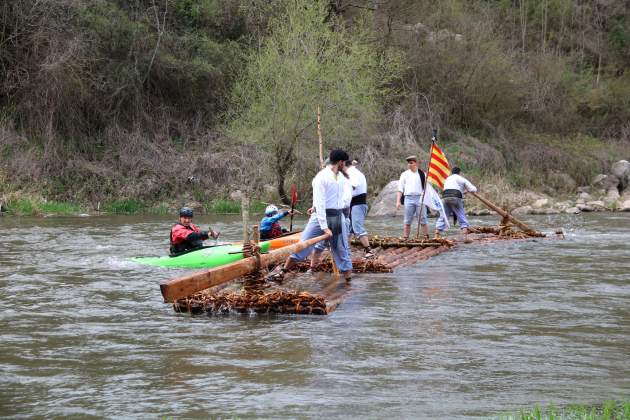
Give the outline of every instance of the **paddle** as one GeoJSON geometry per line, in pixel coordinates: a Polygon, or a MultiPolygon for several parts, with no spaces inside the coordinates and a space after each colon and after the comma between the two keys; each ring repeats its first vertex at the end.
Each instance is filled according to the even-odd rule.
{"type": "Polygon", "coordinates": [[[291,190],[291,204],[290,223],[290,227],[289,231],[292,232],[293,230],[293,213],[295,205],[298,199],[297,194],[297,190],[295,185],[292,185],[291,190]]]}

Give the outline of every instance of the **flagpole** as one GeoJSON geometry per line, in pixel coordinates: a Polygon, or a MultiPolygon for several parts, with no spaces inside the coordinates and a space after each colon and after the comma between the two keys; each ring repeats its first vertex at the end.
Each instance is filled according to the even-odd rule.
{"type": "MultiPolygon", "coordinates": [[[[424,199],[426,192],[426,186],[428,182],[428,179],[431,161],[433,153],[433,148],[437,139],[437,129],[433,129],[433,134],[431,140],[432,141],[430,150],[428,163],[427,166],[427,170],[425,174],[425,182],[423,186],[423,193],[420,202],[420,206],[418,214],[418,221],[416,239],[418,239],[420,235],[420,228],[421,216],[424,204],[424,199]]],[[[428,214],[428,209],[427,212],[428,214]]]]}

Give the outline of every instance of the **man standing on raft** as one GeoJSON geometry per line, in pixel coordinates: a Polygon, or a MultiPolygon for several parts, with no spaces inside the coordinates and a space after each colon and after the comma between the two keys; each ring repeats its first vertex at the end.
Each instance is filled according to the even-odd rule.
{"type": "Polygon", "coordinates": [[[442,195],[445,214],[440,216],[436,224],[435,238],[440,237],[445,227],[445,218],[455,216],[462,230],[465,235],[469,233],[469,226],[464,207],[463,196],[466,192],[476,192],[477,188],[465,178],[460,175],[461,171],[459,167],[454,167],[450,176],[446,178],[442,195]]]}
{"type": "MultiPolygon", "coordinates": [[[[342,172],[346,161],[350,158],[345,151],[339,149],[330,151],[329,164],[316,175],[312,182],[314,211],[301,236],[301,242],[327,233],[332,235],[329,241],[331,253],[338,268],[346,280],[350,281],[352,274],[352,263],[347,243],[348,231],[343,213],[344,205],[344,188],[347,181],[342,172]]],[[[283,273],[287,271],[298,261],[303,261],[312,253],[312,246],[288,257],[282,270],[283,273]]]]}
{"type": "Polygon", "coordinates": [[[408,169],[401,174],[398,186],[398,191],[396,201],[396,210],[400,209],[401,203],[401,198],[404,198],[404,216],[403,239],[408,239],[410,234],[411,228],[414,218],[418,218],[425,239],[429,238],[427,211],[426,206],[420,202],[425,187],[426,177],[423,171],[418,168],[417,157],[413,155],[406,158],[408,169]]]}

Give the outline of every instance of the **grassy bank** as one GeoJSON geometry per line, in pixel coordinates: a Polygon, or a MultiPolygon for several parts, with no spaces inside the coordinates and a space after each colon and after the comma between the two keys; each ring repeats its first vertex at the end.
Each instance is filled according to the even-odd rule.
{"type": "Polygon", "coordinates": [[[624,402],[612,400],[610,400],[600,405],[571,405],[560,408],[553,405],[546,407],[535,407],[534,409],[500,417],[501,420],[581,420],[630,420],[630,400],[624,402]]]}
{"type": "MultiPolygon", "coordinates": [[[[50,201],[38,196],[25,196],[14,194],[1,205],[4,213],[13,216],[38,216],[61,215],[100,214],[123,214],[128,215],[151,214],[176,214],[179,205],[169,205],[162,203],[156,204],[133,199],[116,200],[97,205],[96,208],[74,202],[50,201]]],[[[198,208],[198,211],[207,214],[239,214],[241,210],[241,203],[230,199],[216,199],[198,208]]],[[[256,199],[250,206],[250,214],[262,214],[267,204],[256,199]]]]}

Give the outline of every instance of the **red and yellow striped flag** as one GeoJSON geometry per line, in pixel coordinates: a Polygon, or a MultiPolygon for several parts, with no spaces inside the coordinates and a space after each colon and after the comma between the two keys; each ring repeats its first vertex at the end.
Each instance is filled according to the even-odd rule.
{"type": "Polygon", "coordinates": [[[445,155],[442,151],[437,145],[438,144],[433,143],[432,148],[429,166],[428,181],[432,182],[441,189],[443,189],[445,179],[451,174],[449,165],[445,155]]]}

